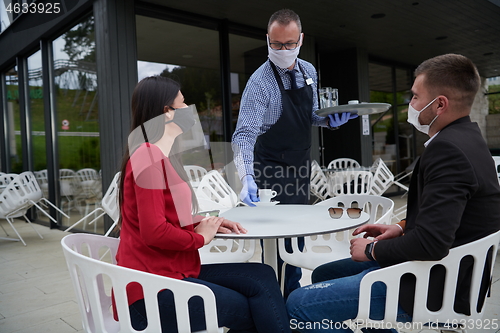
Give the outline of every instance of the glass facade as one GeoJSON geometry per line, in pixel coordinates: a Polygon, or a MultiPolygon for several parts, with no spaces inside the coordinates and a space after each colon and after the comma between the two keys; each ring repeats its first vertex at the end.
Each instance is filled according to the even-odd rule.
{"type": "MultiPolygon", "coordinates": [[[[411,125],[407,122],[408,106],[411,96],[411,87],[412,83],[411,70],[398,68],[382,64],[369,63],[370,79],[370,102],[390,103],[393,106],[386,113],[370,115],[373,137],[373,161],[380,157],[390,169],[394,175],[404,174],[406,170],[420,153],[423,148],[423,143],[416,153],[414,146],[413,139],[416,133],[411,125]]],[[[386,192],[389,193],[396,191],[398,188],[394,186],[386,192]]],[[[419,132],[418,139],[422,139],[419,132]]]]}
{"type": "MultiPolygon", "coordinates": [[[[61,209],[70,216],[69,220],[63,218],[63,226],[70,225],[95,208],[102,196],[102,187],[100,179],[100,151],[98,95],[94,29],[94,16],[90,16],[53,41],[55,91],[56,101],[56,125],[58,144],[60,194],[61,209]]],[[[91,231],[102,233],[102,220],[93,224],[91,231]]],[[[78,228],[87,229],[86,220],[78,228]]],[[[88,222],[93,219],[89,217],[88,222]]]]}
{"type": "Polygon", "coordinates": [[[6,89],[7,97],[6,95],[7,105],[7,120],[8,124],[7,129],[9,140],[9,146],[10,156],[8,164],[12,173],[22,173],[22,157],[23,159],[21,140],[21,123],[20,118],[19,95],[19,87],[17,66],[10,68],[5,74],[6,76],[6,89]]]}
{"type": "MultiPolygon", "coordinates": [[[[27,106],[29,112],[28,127],[31,131],[31,149],[33,152],[33,161],[34,173],[43,192],[44,197],[48,199],[48,184],[46,168],[47,163],[46,144],[45,121],[43,85],[43,72],[41,55],[41,51],[37,51],[27,59],[28,71],[28,83],[29,91],[28,96],[29,102],[27,106]]],[[[48,222],[49,220],[47,216],[43,214],[37,214],[38,219],[48,222]]]]}
{"type": "Polygon", "coordinates": [[[232,109],[232,130],[235,130],[237,121],[241,97],[244,89],[248,80],[255,70],[267,60],[268,53],[267,46],[264,35],[259,38],[255,38],[233,34],[229,34],[229,44],[231,75],[231,87],[232,109]]]}
{"type": "Polygon", "coordinates": [[[496,77],[490,78],[487,80],[488,88],[488,113],[491,114],[500,114],[500,76],[496,77]]]}
{"type": "Polygon", "coordinates": [[[42,80],[43,70],[41,64],[41,53],[40,50],[28,58],[29,101],[29,106],[31,119],[30,123],[34,158],[34,171],[45,169],[47,164],[46,155],[45,132],[44,104],[43,97],[43,87],[42,80]]]}
{"type": "Polygon", "coordinates": [[[138,74],[139,80],[145,77],[153,75],[160,75],[172,78],[181,84],[181,90],[187,105],[195,104],[205,139],[207,144],[202,147],[183,153],[183,164],[188,165],[196,165],[201,166],[208,170],[223,168],[221,157],[216,154],[212,155],[209,149],[210,144],[223,141],[222,91],[219,48],[219,31],[137,15],[136,20],[137,28],[138,74]]]}

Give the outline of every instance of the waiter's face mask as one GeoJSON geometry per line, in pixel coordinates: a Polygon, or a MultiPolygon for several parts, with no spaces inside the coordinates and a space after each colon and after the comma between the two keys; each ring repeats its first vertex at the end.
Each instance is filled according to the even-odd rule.
{"type": "MultiPolygon", "coordinates": [[[[301,35],[298,40],[297,44],[293,43],[288,43],[293,45],[288,46],[288,44],[282,44],[280,49],[276,49],[272,47],[270,43],[269,38],[267,38],[268,50],[268,55],[270,60],[277,66],[284,69],[289,67],[293,64],[297,57],[300,51],[301,35]]],[[[280,44],[278,43],[272,43],[275,44],[280,44]]]]}

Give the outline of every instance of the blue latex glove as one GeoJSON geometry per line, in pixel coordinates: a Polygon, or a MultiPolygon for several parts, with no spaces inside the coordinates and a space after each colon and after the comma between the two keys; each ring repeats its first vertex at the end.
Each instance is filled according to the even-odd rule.
{"type": "Polygon", "coordinates": [[[358,114],[352,114],[352,116],[350,112],[346,112],[342,113],[337,113],[328,115],[329,119],[329,123],[330,127],[338,127],[346,123],[351,119],[354,119],[358,117],[358,114]]]}
{"type": "Polygon", "coordinates": [[[257,192],[258,188],[252,175],[247,175],[243,177],[242,181],[243,187],[240,193],[240,200],[246,204],[250,206],[256,206],[251,202],[259,202],[260,200],[257,196],[257,192]]]}

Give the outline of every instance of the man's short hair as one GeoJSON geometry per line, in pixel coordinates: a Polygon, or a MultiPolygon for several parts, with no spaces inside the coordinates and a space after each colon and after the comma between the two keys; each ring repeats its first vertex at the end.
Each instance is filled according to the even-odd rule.
{"type": "Polygon", "coordinates": [[[415,77],[422,74],[425,75],[424,83],[430,92],[446,95],[449,98],[454,98],[465,106],[472,106],[475,96],[480,86],[480,78],[476,67],[472,61],[466,57],[458,54],[445,54],[427,60],[420,64],[415,71],[415,77]]]}
{"type": "Polygon", "coordinates": [[[300,18],[293,10],[289,9],[281,9],[272,14],[269,20],[268,27],[268,33],[270,28],[270,27],[274,22],[278,22],[278,24],[285,26],[286,26],[292,22],[296,22],[297,25],[299,29],[299,32],[302,32],[302,30],[300,18]]]}

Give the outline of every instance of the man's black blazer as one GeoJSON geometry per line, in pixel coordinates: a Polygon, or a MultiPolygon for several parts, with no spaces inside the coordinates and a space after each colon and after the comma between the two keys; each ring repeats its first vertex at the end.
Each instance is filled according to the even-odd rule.
{"type": "MultiPolygon", "coordinates": [[[[413,260],[439,260],[446,256],[451,248],[474,241],[495,232],[500,229],[500,189],[492,157],[476,123],[471,122],[470,117],[466,116],[453,122],[441,130],[430,142],[422,154],[414,169],[408,195],[407,218],[404,237],[379,241],[375,248],[375,255],[378,263],[383,267],[413,260]]],[[[472,260],[464,262],[460,269],[459,298],[455,300],[455,311],[468,314],[470,310],[468,290],[472,260]]],[[[443,270],[436,268],[431,277],[428,308],[437,311],[441,306],[443,270]]],[[[411,313],[413,308],[413,278],[407,276],[402,281],[401,286],[404,297],[399,302],[405,310],[411,313]]],[[[483,289],[484,294],[487,288],[486,284],[483,289]]]]}

